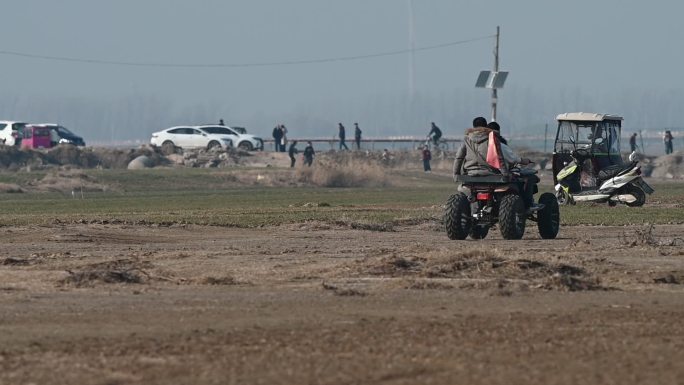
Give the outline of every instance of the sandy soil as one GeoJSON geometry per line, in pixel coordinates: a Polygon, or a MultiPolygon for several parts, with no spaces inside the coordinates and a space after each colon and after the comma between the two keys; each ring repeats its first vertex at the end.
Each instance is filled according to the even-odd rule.
{"type": "Polygon", "coordinates": [[[316,223],[243,230],[212,227],[148,227],[91,225],[3,228],[4,247],[0,257],[0,384],[574,384],[676,384],[684,379],[684,245],[682,225],[635,228],[609,227],[565,227],[556,241],[541,240],[531,226],[524,241],[504,241],[495,230],[486,241],[448,241],[435,222],[397,228],[390,232],[367,231],[316,223]]]}

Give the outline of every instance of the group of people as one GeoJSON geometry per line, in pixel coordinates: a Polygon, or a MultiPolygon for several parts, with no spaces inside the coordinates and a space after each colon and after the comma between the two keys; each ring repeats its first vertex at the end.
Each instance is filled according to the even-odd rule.
{"type": "MultiPolygon", "coordinates": [[[[673,136],[670,130],[666,130],[663,136],[663,141],[665,148],[665,154],[673,154],[673,136]]],[[[638,149],[637,140],[636,142],[637,137],[637,133],[633,133],[630,137],[630,151],[634,152],[638,149]]]]}
{"type": "MultiPolygon", "coordinates": [[[[501,136],[499,123],[493,122],[487,123],[486,119],[482,117],[476,117],[473,121],[473,127],[467,130],[462,146],[458,150],[454,164],[454,175],[487,176],[500,172],[490,162],[499,163],[502,168],[509,169],[517,164],[525,165],[531,163],[529,159],[521,158],[507,145],[507,141],[501,136]],[[495,146],[500,153],[496,154],[495,159],[490,159],[490,142],[493,138],[496,142],[495,146]]],[[[538,180],[537,176],[524,176],[522,183],[521,194],[527,208],[535,208],[534,197],[534,188],[538,180]]]]}
{"type": "MultiPolygon", "coordinates": [[[[308,166],[312,166],[315,153],[313,146],[311,141],[308,141],[306,146],[303,152],[303,156],[304,164],[308,166]]],[[[298,142],[295,139],[290,145],[288,152],[289,157],[291,161],[291,168],[295,167],[296,161],[296,156],[299,152],[296,146],[298,142]]]]}
{"type": "Polygon", "coordinates": [[[287,143],[287,129],[284,124],[278,124],[273,130],[272,135],[274,142],[274,147],[276,152],[285,152],[287,143]]]}

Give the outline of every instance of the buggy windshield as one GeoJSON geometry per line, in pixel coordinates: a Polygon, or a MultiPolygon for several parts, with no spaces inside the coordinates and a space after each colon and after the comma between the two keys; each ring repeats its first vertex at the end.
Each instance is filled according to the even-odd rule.
{"type": "Polygon", "coordinates": [[[620,123],[616,121],[588,122],[581,121],[560,121],[556,140],[554,150],[560,153],[568,153],[578,148],[583,148],[590,149],[594,155],[601,155],[620,156],[620,123]]]}

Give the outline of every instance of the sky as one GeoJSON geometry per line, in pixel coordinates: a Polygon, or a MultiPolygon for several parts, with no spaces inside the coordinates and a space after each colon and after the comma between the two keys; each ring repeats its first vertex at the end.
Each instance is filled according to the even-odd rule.
{"type": "Polygon", "coordinates": [[[149,139],[149,133],[177,124],[199,124],[224,120],[266,137],[275,123],[286,123],[291,131],[311,136],[333,136],[338,122],[351,126],[357,120],[369,135],[427,134],[431,120],[447,128],[447,135],[460,133],[476,115],[490,116],[489,91],[473,87],[479,71],[492,69],[495,27],[500,26],[500,70],[510,72],[505,88],[499,91],[499,121],[514,133],[536,132],[559,113],[578,110],[622,114],[632,126],[641,128],[682,127],[677,113],[684,102],[684,78],[679,73],[684,57],[684,3],[676,0],[565,0],[343,0],[0,0],[4,32],[0,34],[1,85],[0,119],[58,121],[97,140],[149,139]],[[411,53],[327,62],[238,67],[224,66],[249,63],[277,63],[364,56],[410,49],[409,4],[413,3],[414,47],[418,49],[452,43],[458,44],[413,52],[414,93],[410,93],[411,53]],[[108,62],[146,64],[138,66],[54,60],[17,54],[108,62]],[[194,65],[225,65],[218,67],[198,67],[194,65]]]}

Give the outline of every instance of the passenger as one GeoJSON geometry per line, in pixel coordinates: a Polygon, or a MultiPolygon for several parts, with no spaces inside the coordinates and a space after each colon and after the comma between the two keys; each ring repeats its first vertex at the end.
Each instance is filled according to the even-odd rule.
{"type": "Polygon", "coordinates": [[[500,130],[500,126],[497,122],[493,121],[489,123],[488,122],[487,127],[495,131],[499,134],[499,139],[500,143],[507,145],[507,140],[501,135],[500,130]]]}

